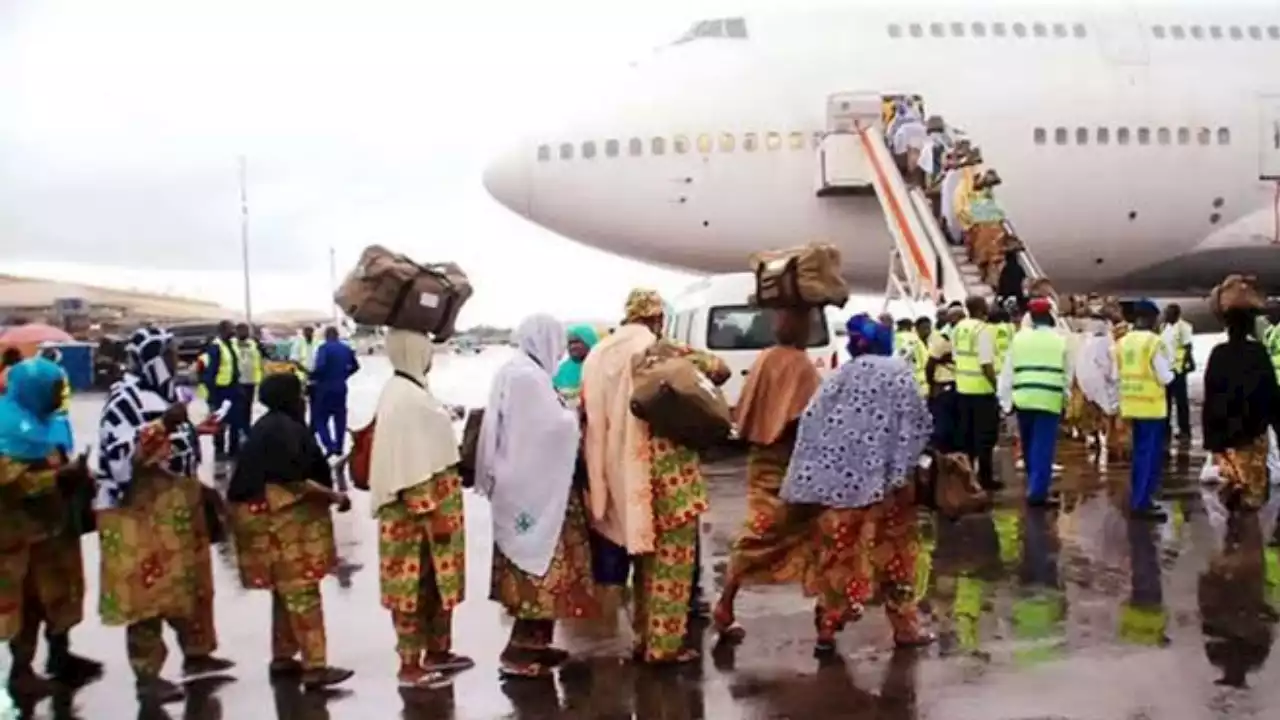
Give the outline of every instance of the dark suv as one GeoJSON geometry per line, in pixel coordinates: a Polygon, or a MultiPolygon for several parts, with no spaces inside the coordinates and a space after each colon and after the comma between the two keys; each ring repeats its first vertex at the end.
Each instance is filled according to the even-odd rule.
{"type": "Polygon", "coordinates": [[[217,335],[218,323],[190,323],[169,327],[170,331],[173,335],[180,366],[194,363],[203,351],[211,339],[217,335]]]}

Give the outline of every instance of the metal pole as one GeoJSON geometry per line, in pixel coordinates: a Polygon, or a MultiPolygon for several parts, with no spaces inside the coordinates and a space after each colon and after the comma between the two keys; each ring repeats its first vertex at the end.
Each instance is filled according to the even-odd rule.
{"type": "Polygon", "coordinates": [[[247,198],[247,162],[244,155],[238,157],[241,212],[241,234],[245,316],[246,322],[252,325],[252,315],[249,248],[249,212],[247,198]]]}

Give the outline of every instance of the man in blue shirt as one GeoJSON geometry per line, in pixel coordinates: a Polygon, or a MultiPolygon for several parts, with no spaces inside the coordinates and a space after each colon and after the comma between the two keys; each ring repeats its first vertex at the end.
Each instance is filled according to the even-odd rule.
{"type": "Polygon", "coordinates": [[[320,443],[328,456],[340,456],[345,445],[347,422],[347,380],[359,370],[359,364],[354,350],[340,339],[336,328],[330,327],[325,330],[325,340],[316,351],[315,362],[311,377],[314,386],[313,405],[311,409],[312,430],[317,434],[320,443]]]}

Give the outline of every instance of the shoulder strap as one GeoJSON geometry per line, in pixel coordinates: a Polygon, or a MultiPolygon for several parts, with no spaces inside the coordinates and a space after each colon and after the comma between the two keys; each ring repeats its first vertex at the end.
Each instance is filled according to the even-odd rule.
{"type": "Polygon", "coordinates": [[[425,390],[425,386],[421,380],[410,375],[402,371],[396,370],[394,373],[395,376],[402,378],[425,390]]]}

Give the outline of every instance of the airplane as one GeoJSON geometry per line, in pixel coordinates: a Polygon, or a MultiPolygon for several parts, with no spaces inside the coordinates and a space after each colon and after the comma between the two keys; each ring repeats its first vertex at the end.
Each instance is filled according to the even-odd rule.
{"type": "Polygon", "coordinates": [[[697,22],[672,43],[617,76],[618,98],[556,131],[524,138],[486,165],[483,184],[499,204],[571,240],[653,264],[707,273],[743,272],[751,252],[823,239],[841,248],[846,276],[858,291],[883,291],[893,242],[876,198],[819,197],[814,189],[823,134],[828,130],[827,98],[842,92],[912,93],[922,97],[927,109],[965,132],[1005,181],[995,193],[1027,247],[1061,293],[1099,292],[1180,300],[1193,308],[1227,273],[1247,271],[1266,288],[1280,287],[1280,74],[1280,9],[1243,6],[1236,0],[1207,5],[1147,7],[1119,0],[1098,8],[984,7],[982,1],[934,9],[881,2],[840,9],[714,18],[697,22]]]}

